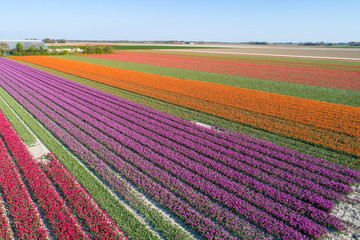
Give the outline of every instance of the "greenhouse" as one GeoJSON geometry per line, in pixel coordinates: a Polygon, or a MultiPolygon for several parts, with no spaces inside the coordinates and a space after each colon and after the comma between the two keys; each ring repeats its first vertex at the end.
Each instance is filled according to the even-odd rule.
{"type": "Polygon", "coordinates": [[[40,49],[42,45],[44,50],[47,50],[48,48],[42,40],[0,40],[0,43],[5,43],[9,46],[9,50],[15,50],[18,43],[22,43],[24,47],[24,50],[28,50],[31,46],[36,49],[40,49]]]}

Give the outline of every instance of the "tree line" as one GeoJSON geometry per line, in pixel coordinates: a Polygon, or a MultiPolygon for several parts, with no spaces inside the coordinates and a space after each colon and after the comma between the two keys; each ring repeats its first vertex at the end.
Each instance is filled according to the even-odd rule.
{"type": "Polygon", "coordinates": [[[10,50],[9,45],[3,42],[1,43],[0,44],[0,55],[5,55],[6,53],[10,53],[11,55],[18,56],[44,55],[59,55],[82,54],[112,54],[113,50],[111,46],[84,46],[68,47],[72,49],[70,51],[66,49],[57,49],[54,47],[50,47],[49,50],[45,49],[43,45],[40,45],[40,47],[36,47],[32,46],[25,50],[24,45],[20,42],[16,44],[16,49],[10,50]]]}
{"type": "Polygon", "coordinates": [[[45,49],[43,45],[40,45],[40,48],[37,48],[33,46],[30,46],[29,49],[25,50],[23,44],[19,42],[16,46],[16,49],[10,50],[10,54],[15,56],[19,56],[36,55],[48,55],[48,53],[46,49],[45,49]]]}
{"type": "Polygon", "coordinates": [[[82,54],[112,54],[113,52],[113,48],[110,46],[79,46],[78,48],[82,50],[82,54]]]}
{"type": "Polygon", "coordinates": [[[45,42],[43,43],[66,43],[66,40],[64,39],[60,39],[56,40],[56,39],[45,38],[43,41],[45,42]]]}

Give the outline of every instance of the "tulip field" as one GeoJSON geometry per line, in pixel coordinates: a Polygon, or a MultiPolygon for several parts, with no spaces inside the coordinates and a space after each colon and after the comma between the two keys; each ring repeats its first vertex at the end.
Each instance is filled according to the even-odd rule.
{"type": "Polygon", "coordinates": [[[357,231],[356,224],[331,214],[338,204],[343,203],[359,208],[360,202],[352,197],[360,181],[360,64],[351,62],[244,57],[198,54],[185,54],[150,51],[119,51],[115,54],[60,57],[41,56],[0,58],[0,239],[324,239],[331,234],[345,234],[350,230],[357,231]],[[27,142],[34,141],[30,134],[35,134],[50,151],[37,160],[29,151],[27,142]]]}
{"type": "Polygon", "coordinates": [[[181,55],[154,53],[133,52],[119,51],[119,54],[99,55],[86,55],[86,57],[136,63],[143,64],[182,69],[193,70],[212,73],[216,73],[275,81],[286,82],[324,87],[360,91],[359,74],[359,68],[350,65],[339,65],[320,63],[311,63],[311,69],[308,68],[310,64],[305,62],[290,62],[283,59],[281,62],[272,60],[261,60],[259,65],[259,60],[251,60],[233,57],[222,58],[217,56],[181,55]]]}

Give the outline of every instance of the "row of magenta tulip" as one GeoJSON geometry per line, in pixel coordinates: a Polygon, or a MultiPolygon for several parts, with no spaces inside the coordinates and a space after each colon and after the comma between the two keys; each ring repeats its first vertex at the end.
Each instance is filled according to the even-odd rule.
{"type": "Polygon", "coordinates": [[[50,177],[66,198],[70,204],[76,215],[86,226],[90,235],[94,238],[106,240],[109,239],[126,239],[125,235],[120,231],[118,227],[96,203],[86,191],[67,170],[57,159],[52,153],[45,156],[46,160],[42,165],[49,177],[50,177]]]}
{"type": "MultiPolygon", "coordinates": [[[[316,220],[321,222],[323,224],[328,225],[330,221],[332,223],[329,225],[334,225],[338,229],[342,229],[342,225],[340,222],[329,215],[327,215],[323,212],[319,211],[315,208],[314,208],[309,205],[304,204],[300,201],[296,201],[296,198],[292,198],[291,200],[287,198],[280,198],[282,202],[293,207],[295,206],[295,210],[299,211],[304,212],[304,209],[308,209],[305,212],[311,217],[315,218],[316,220]],[[296,206],[296,202],[301,204],[297,205],[296,206]],[[295,199],[295,205],[292,201],[294,201],[295,199]],[[306,207],[303,206],[305,205],[306,207]]],[[[260,192],[266,192],[266,190],[268,190],[269,195],[271,194],[271,190],[270,192],[269,189],[264,189],[258,187],[257,190],[260,190],[260,192]]],[[[274,198],[278,197],[277,193],[272,195],[274,198]]],[[[81,121],[78,121],[75,123],[81,125],[81,121]]],[[[81,113],[77,112],[76,114],[77,116],[81,115],[81,113]]],[[[238,179],[242,180],[243,178],[239,177],[238,179]]],[[[237,191],[241,191],[238,188],[237,191]]]]}
{"type": "MultiPolygon", "coordinates": [[[[31,198],[30,194],[21,178],[20,174],[14,163],[10,157],[9,153],[2,140],[0,138],[0,185],[4,199],[2,200],[6,201],[8,213],[16,229],[13,229],[15,235],[20,239],[29,239],[33,238],[40,239],[48,239],[49,237],[48,232],[44,226],[37,208],[31,198]]],[[[4,122],[6,120],[0,116],[0,133],[8,127],[4,122]]],[[[8,236],[5,228],[4,237],[8,236]]]]}
{"type": "MultiPolygon", "coordinates": [[[[311,230],[309,230],[308,234],[312,235],[313,234],[323,234],[318,232],[317,233],[315,232],[316,233],[311,232],[314,228],[311,230]]],[[[243,195],[241,196],[246,197],[248,197],[248,200],[251,201],[251,198],[255,198],[254,197],[243,195]]],[[[268,204],[267,211],[271,211],[271,206],[269,205],[268,204]]],[[[33,102],[36,102],[37,100],[35,98],[30,100],[33,102]]],[[[286,222],[286,216],[279,216],[282,217],[286,222]]],[[[305,221],[303,220],[307,221],[306,220],[300,217],[300,221],[305,221]]],[[[303,229],[301,230],[307,232],[305,231],[307,230],[303,229]]],[[[262,195],[257,195],[257,197],[261,196],[262,195]]],[[[34,94],[36,94],[36,92],[31,93],[34,94]]],[[[43,98],[42,101],[45,101],[43,98]]],[[[66,114],[64,111],[63,114],[66,114]]],[[[66,115],[69,117],[69,114],[66,115]]],[[[79,121],[76,123],[80,123],[79,121]]],[[[142,146],[138,146],[138,148],[140,147],[142,146]]],[[[59,108],[58,111],[60,111],[59,108]]],[[[79,112],[76,113],[79,114],[79,112]]],[[[51,104],[50,102],[49,104],[51,104]]],[[[47,110],[46,112],[48,112],[47,110]]],[[[165,150],[164,148],[163,150],[165,150]]],[[[200,165],[199,167],[201,167],[200,165]]],[[[199,187],[201,187],[200,185],[199,187]]]]}
{"type": "MultiPolygon", "coordinates": [[[[77,139],[67,133],[66,131],[58,126],[47,117],[44,113],[40,111],[34,106],[23,98],[16,92],[4,84],[2,84],[12,96],[20,102],[41,122],[56,136],[61,140],[83,160],[97,173],[112,186],[119,191],[125,191],[122,183],[108,167],[88,149],[83,147],[83,145],[76,139],[83,141],[93,140],[95,145],[92,149],[96,149],[97,141],[78,134],[77,139]]],[[[205,236],[209,238],[213,237],[232,238],[218,227],[212,223],[209,219],[205,218],[200,214],[193,210],[188,205],[177,198],[164,188],[160,188],[161,189],[155,192],[153,188],[159,188],[159,184],[157,184],[147,179],[148,183],[144,182],[141,188],[171,210],[183,220],[205,236]]],[[[241,235],[250,237],[254,235],[253,226],[252,226],[245,222],[240,220],[240,224],[245,224],[244,230],[240,229],[244,228],[239,225],[237,226],[243,234],[241,235]]],[[[63,126],[67,125],[67,129],[71,131],[71,127],[67,121],[63,121],[63,126]]],[[[209,208],[213,211],[206,213],[209,215],[216,213],[217,208],[213,209],[209,208]]],[[[134,176],[131,172],[137,168],[134,168],[129,170],[125,169],[130,175],[134,176]]],[[[232,222],[231,218],[222,220],[225,221],[232,222]]],[[[108,152],[103,152],[111,156],[112,154],[108,152]]],[[[138,179],[133,176],[133,180],[138,179]]],[[[128,169],[132,165],[128,165],[128,169]]],[[[143,174],[143,178],[147,178],[143,174]]],[[[257,232],[255,235],[259,235],[257,232]]]]}
{"type": "Polygon", "coordinates": [[[15,161],[19,167],[31,190],[38,201],[40,206],[44,211],[47,219],[51,224],[53,230],[56,236],[60,238],[73,239],[90,239],[88,235],[84,233],[79,222],[72,214],[59,194],[46,175],[42,170],[10,124],[1,112],[0,119],[2,128],[0,132],[6,143],[15,161]]]}

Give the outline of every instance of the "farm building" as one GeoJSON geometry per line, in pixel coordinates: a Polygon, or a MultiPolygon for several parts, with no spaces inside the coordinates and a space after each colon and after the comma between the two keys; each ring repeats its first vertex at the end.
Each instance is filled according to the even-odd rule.
{"type": "Polygon", "coordinates": [[[0,43],[5,43],[9,46],[9,50],[15,50],[16,48],[17,43],[22,43],[24,46],[24,50],[28,50],[31,46],[36,49],[40,49],[41,45],[46,51],[48,48],[42,40],[0,40],[0,43]]]}

